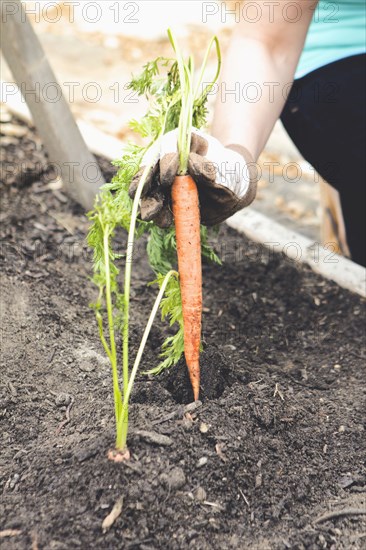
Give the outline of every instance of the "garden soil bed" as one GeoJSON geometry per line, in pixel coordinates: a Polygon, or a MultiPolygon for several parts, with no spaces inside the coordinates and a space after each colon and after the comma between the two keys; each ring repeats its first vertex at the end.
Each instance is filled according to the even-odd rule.
{"type": "MultiPolygon", "coordinates": [[[[131,410],[130,463],[116,465],[105,458],[114,440],[113,408],[110,370],[99,341],[93,313],[89,307],[97,292],[90,281],[91,259],[85,243],[87,221],[81,210],[45,177],[44,168],[18,178],[13,168],[21,162],[34,164],[33,155],[45,156],[33,131],[20,138],[7,140],[1,154],[6,166],[2,188],[1,239],[2,286],[1,297],[2,322],[1,433],[1,548],[5,550],[138,549],[333,549],[366,548],[365,491],[366,482],[364,300],[278,255],[274,255],[224,226],[214,241],[224,261],[224,266],[204,265],[204,344],[201,404],[193,405],[184,363],[155,379],[140,375],[134,389],[131,410]],[[121,514],[108,531],[102,531],[102,523],[118,500],[123,499],[121,514]]],[[[141,240],[137,248],[133,284],[131,349],[135,351],[157,289],[145,285],[152,277],[141,240]]],[[[169,330],[158,320],[147,343],[144,368],[157,365],[159,348],[169,330]]],[[[126,236],[118,236],[122,248],[126,236]]]]}

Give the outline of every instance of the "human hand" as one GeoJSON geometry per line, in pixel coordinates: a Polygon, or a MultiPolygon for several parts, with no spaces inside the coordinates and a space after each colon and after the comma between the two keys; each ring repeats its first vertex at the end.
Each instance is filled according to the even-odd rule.
{"type": "MultiPolygon", "coordinates": [[[[193,178],[197,185],[200,200],[201,222],[206,225],[214,225],[220,223],[238,211],[247,206],[255,199],[256,189],[255,167],[250,154],[244,147],[237,145],[224,146],[216,139],[195,128],[192,130],[190,154],[188,161],[188,174],[193,178]]],[[[177,174],[179,163],[179,155],[177,149],[177,129],[164,135],[158,147],[152,147],[145,155],[142,162],[142,167],[132,180],[129,191],[130,197],[134,196],[143,171],[147,164],[153,164],[145,183],[141,200],[141,218],[146,221],[153,221],[161,227],[169,227],[173,220],[171,206],[170,189],[177,174]]]]}

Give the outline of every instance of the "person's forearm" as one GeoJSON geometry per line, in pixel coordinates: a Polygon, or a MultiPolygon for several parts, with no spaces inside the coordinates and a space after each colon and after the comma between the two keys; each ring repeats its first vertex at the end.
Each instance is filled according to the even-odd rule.
{"type": "Polygon", "coordinates": [[[230,46],[224,59],[224,68],[217,93],[215,112],[211,133],[225,145],[234,144],[244,145],[250,152],[256,161],[267,141],[275,123],[280,115],[293,80],[300,53],[294,53],[294,49],[288,48],[289,53],[279,50],[273,52],[269,46],[254,38],[250,37],[234,36],[230,46]]]}

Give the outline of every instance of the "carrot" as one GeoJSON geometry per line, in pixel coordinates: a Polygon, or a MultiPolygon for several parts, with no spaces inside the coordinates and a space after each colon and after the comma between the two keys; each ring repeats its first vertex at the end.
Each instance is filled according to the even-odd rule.
{"type": "Polygon", "coordinates": [[[184,352],[195,401],[199,398],[200,375],[199,357],[200,351],[202,306],[202,278],[201,255],[199,198],[196,184],[189,175],[176,176],[172,188],[172,205],[176,231],[176,236],[178,263],[182,304],[184,336],[184,352]]]}

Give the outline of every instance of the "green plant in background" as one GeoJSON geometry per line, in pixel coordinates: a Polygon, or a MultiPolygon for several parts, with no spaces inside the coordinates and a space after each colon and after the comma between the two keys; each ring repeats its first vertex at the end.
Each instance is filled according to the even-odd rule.
{"type": "MultiPolygon", "coordinates": [[[[148,141],[146,147],[129,143],[121,159],[114,163],[119,169],[112,182],[105,185],[98,197],[93,211],[88,214],[91,225],[88,236],[88,244],[93,250],[94,281],[99,291],[97,300],[93,305],[98,325],[100,339],[111,364],[112,372],[116,427],[116,450],[123,452],[126,448],[128,425],[128,406],[134,382],[153,321],[160,304],[162,319],[168,319],[170,326],[177,325],[178,329],[175,335],[168,337],[163,344],[161,355],[162,361],[148,373],[156,373],[177,363],[184,351],[182,310],[178,274],[175,270],[176,258],[175,228],[161,229],[152,222],[143,222],[138,216],[140,198],[151,164],[145,167],[133,201],[128,196],[129,185],[139,169],[144,155],[151,146],[156,147],[163,134],[178,128],[178,143],[181,154],[180,163],[184,168],[188,159],[192,126],[200,128],[206,123],[208,95],[218,77],[221,61],[219,44],[216,36],[211,40],[204,59],[195,88],[193,88],[194,69],[192,55],[186,64],[180,50],[170,30],[168,35],[177,59],[171,59],[160,57],[146,64],[141,74],[133,78],[129,87],[140,95],[146,96],[149,101],[149,108],[141,120],[129,123],[132,129],[148,141]],[[147,254],[156,279],[151,283],[159,285],[159,292],[149,318],[131,371],[129,367],[129,336],[130,294],[134,244],[144,233],[148,234],[147,254]],[[215,44],[218,61],[215,78],[200,92],[209,54],[215,44]],[[121,227],[128,232],[126,253],[123,257],[115,252],[114,238],[116,230],[121,227]],[[122,374],[118,366],[117,336],[122,336],[122,374]],[[119,282],[120,265],[124,263],[124,278],[123,293],[119,282]]],[[[220,263],[219,259],[208,243],[207,229],[201,225],[201,239],[202,255],[212,261],[220,263]]]]}

